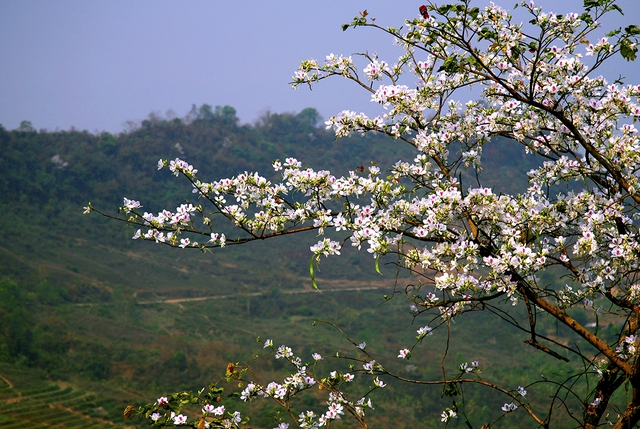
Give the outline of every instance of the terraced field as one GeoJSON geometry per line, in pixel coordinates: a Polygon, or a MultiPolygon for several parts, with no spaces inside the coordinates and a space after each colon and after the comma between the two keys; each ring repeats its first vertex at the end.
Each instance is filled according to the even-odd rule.
{"type": "Polygon", "coordinates": [[[26,383],[24,377],[19,374],[7,373],[7,367],[0,366],[0,425],[3,429],[40,428],[87,428],[104,429],[125,428],[124,424],[115,424],[105,418],[106,412],[96,404],[96,398],[94,394],[71,387],[64,387],[46,380],[33,378],[26,383]]]}

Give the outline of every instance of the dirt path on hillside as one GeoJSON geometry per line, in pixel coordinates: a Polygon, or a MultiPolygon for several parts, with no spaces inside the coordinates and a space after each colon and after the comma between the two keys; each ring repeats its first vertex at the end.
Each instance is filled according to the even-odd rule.
{"type": "MultiPolygon", "coordinates": [[[[394,286],[387,281],[366,282],[368,286],[350,286],[349,283],[362,284],[361,282],[353,282],[336,280],[332,282],[326,281],[322,283],[334,283],[334,287],[316,289],[310,288],[287,290],[281,290],[280,293],[292,295],[296,294],[329,293],[355,291],[363,291],[385,289],[394,286]],[[342,284],[345,286],[336,286],[342,284]]],[[[251,293],[241,293],[198,297],[182,298],[156,299],[151,300],[139,301],[135,304],[144,305],[160,304],[164,303],[169,304],[177,304],[185,302],[193,302],[220,299],[226,299],[240,297],[249,297],[267,295],[270,292],[253,292],[251,293]]]]}
{"type": "Polygon", "coordinates": [[[6,378],[1,374],[0,375],[0,379],[7,383],[10,389],[14,389],[14,385],[13,384],[10,380],[6,378]]]}

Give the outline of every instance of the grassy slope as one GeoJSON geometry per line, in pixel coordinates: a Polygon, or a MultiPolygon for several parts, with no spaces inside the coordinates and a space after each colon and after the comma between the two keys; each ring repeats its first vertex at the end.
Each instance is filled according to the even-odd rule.
{"type": "MultiPolygon", "coordinates": [[[[21,284],[20,304],[31,318],[32,344],[37,350],[37,358],[8,354],[13,366],[0,367],[18,381],[32,377],[68,383],[75,389],[96,392],[96,403],[104,409],[103,417],[122,424],[121,413],[126,404],[146,402],[174,388],[198,388],[221,376],[228,361],[250,360],[255,352],[263,356],[255,366],[266,377],[283,377],[283,364],[270,358],[254,340],[257,336],[272,337],[276,344],[289,344],[306,360],[314,350],[327,355],[350,347],[332,328],[311,325],[317,317],[335,322],[357,341],[367,341],[370,351],[406,376],[431,379],[442,371],[440,363],[447,343],[443,335],[433,335],[417,350],[410,365],[396,359],[397,349],[410,345],[415,330],[427,321],[412,321],[402,297],[380,306],[383,294],[395,290],[395,269],[382,265],[383,277],[375,274],[371,258],[348,249],[342,256],[322,264],[318,279],[321,289],[379,287],[374,291],[287,294],[310,290],[308,275],[308,246],[314,243],[313,233],[295,240],[275,240],[208,254],[159,247],[130,240],[132,230],[96,217],[81,217],[81,204],[99,195],[103,205],[115,206],[120,195],[146,199],[164,189],[169,190],[149,206],[157,209],[165,201],[175,201],[180,189],[189,189],[153,171],[157,153],[168,154],[176,139],[200,158],[203,171],[217,177],[252,167],[245,164],[247,155],[264,168],[267,159],[289,154],[318,161],[320,167],[346,170],[372,159],[386,159],[386,166],[394,161],[395,142],[386,141],[386,150],[369,139],[334,143],[318,129],[306,149],[293,144],[309,134],[294,116],[270,117],[277,126],[240,129],[214,123],[199,132],[196,126],[156,124],[114,139],[77,133],[2,135],[4,153],[13,153],[15,169],[3,182],[0,263],[0,275],[21,284]],[[66,170],[52,169],[49,160],[56,152],[72,163],[66,170]],[[217,159],[218,165],[203,163],[204,159],[217,159]],[[283,123],[298,131],[287,133],[283,123]],[[20,164],[23,158],[40,161],[20,164]],[[234,145],[224,143],[230,135],[234,145]]],[[[550,374],[567,370],[556,361],[521,344],[525,338],[486,315],[472,315],[472,323],[455,325],[445,367],[451,372],[463,361],[480,360],[487,380],[505,382],[514,388],[541,373],[550,374]],[[508,360],[516,353],[518,362],[508,360]]],[[[439,427],[438,413],[451,403],[438,388],[390,384],[390,388],[373,397],[377,408],[372,417],[379,426],[439,427]]],[[[514,170],[503,167],[518,157],[505,148],[486,146],[484,153],[489,163],[487,185],[522,183],[523,171],[531,167],[524,159],[514,170]]],[[[469,413],[480,425],[494,413],[505,399],[469,387],[469,413]]],[[[258,413],[257,426],[272,427],[266,413],[258,413]]],[[[311,403],[318,392],[305,397],[311,403]]],[[[198,159],[187,158],[198,166],[198,159]]]]}

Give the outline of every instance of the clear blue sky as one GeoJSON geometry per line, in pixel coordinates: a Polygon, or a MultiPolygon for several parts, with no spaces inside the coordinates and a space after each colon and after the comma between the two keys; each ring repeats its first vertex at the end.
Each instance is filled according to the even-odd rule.
{"type": "MultiPolygon", "coordinates": [[[[306,107],[316,107],[324,119],[344,109],[374,112],[368,96],[354,87],[336,79],[319,85],[312,92],[307,89],[291,90],[288,83],[300,60],[307,58],[323,59],[329,53],[377,52],[390,63],[398,56],[391,39],[371,29],[343,30],[339,27],[365,8],[382,25],[401,26],[404,18],[417,16],[421,1],[366,0],[350,1],[328,0],[324,1],[280,0],[276,1],[164,0],[0,0],[0,123],[7,129],[16,129],[22,120],[30,120],[36,129],[67,130],[72,127],[94,131],[121,132],[127,121],[141,121],[153,111],[163,116],[171,109],[180,117],[186,115],[192,104],[231,105],[236,109],[242,122],[254,122],[267,108],[273,112],[297,112],[306,107]]],[[[625,10],[625,17],[616,16],[612,26],[640,22],[640,0],[619,0],[618,4],[625,10]]],[[[562,13],[581,10],[582,0],[537,0],[545,9],[562,13]]],[[[640,62],[628,64],[620,61],[607,71],[616,75],[622,73],[640,82],[640,62]]],[[[512,7],[516,0],[493,0],[504,7],[512,7]]],[[[488,1],[476,0],[478,6],[487,5],[488,1]]]]}

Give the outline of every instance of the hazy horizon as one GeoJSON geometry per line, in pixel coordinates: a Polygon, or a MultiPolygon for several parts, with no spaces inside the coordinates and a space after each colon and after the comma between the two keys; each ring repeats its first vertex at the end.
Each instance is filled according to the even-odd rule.
{"type": "MultiPolygon", "coordinates": [[[[298,112],[307,107],[315,108],[324,119],[345,109],[377,114],[380,110],[359,87],[337,78],[322,82],[311,91],[305,87],[293,92],[288,82],[302,59],[313,58],[321,60],[329,53],[350,55],[359,52],[376,52],[391,64],[400,55],[391,38],[368,27],[342,32],[340,26],[365,9],[382,25],[401,26],[405,18],[417,17],[420,2],[359,1],[318,3],[285,0],[274,4],[250,0],[241,3],[197,0],[182,2],[159,0],[92,2],[77,0],[62,0],[54,2],[0,0],[0,54],[4,61],[0,69],[0,125],[15,130],[23,120],[30,121],[35,129],[106,131],[117,133],[125,130],[127,121],[140,122],[153,112],[163,117],[171,110],[176,117],[184,117],[194,105],[229,105],[235,108],[242,123],[252,123],[265,112],[298,112]]],[[[628,25],[640,14],[640,1],[620,0],[625,16],[616,15],[606,26],[628,25]]],[[[582,0],[569,0],[560,5],[550,0],[538,2],[546,9],[562,13],[581,9],[582,0]]],[[[608,72],[614,77],[639,70],[639,63],[625,63],[620,57],[608,72]]],[[[514,1],[497,0],[498,4],[512,9],[514,1]]],[[[475,4],[482,6],[489,2],[477,0],[475,4]]]]}

